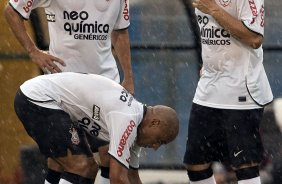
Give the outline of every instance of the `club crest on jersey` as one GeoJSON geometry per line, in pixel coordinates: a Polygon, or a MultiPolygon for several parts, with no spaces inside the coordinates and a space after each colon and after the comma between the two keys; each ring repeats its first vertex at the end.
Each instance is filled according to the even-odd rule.
{"type": "Polygon", "coordinates": [[[69,131],[71,134],[72,135],[71,140],[73,144],[77,145],[81,142],[80,141],[77,130],[75,128],[71,128],[69,131]]]}
{"type": "Polygon", "coordinates": [[[231,0],[219,0],[220,4],[224,7],[228,6],[231,2],[231,0]]]}

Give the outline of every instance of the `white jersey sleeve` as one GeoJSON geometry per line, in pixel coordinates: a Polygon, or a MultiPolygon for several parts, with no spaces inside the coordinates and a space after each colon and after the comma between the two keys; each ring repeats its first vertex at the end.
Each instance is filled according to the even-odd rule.
{"type": "Polygon", "coordinates": [[[240,14],[240,18],[246,27],[251,30],[262,35],[264,35],[264,19],[265,15],[264,6],[264,0],[249,0],[247,1],[236,1],[238,7],[237,11],[239,11],[238,14],[239,16],[240,14]]]}
{"type": "MultiPolygon", "coordinates": [[[[140,115],[129,114],[118,112],[110,112],[108,115],[108,123],[107,123],[109,131],[110,138],[109,153],[112,156],[117,160],[123,165],[128,168],[129,168],[129,164],[131,159],[131,151],[130,151],[133,147],[135,139],[137,136],[137,131],[138,123],[136,123],[141,121],[136,118],[140,115]]],[[[139,163],[138,165],[132,166],[134,167],[138,167],[139,163]]],[[[138,158],[135,155],[134,159],[138,158]]],[[[136,164],[136,159],[135,162],[136,164]]]]}
{"type": "Polygon", "coordinates": [[[31,10],[35,9],[39,7],[47,7],[50,3],[53,0],[9,0],[9,4],[24,18],[28,20],[31,12],[31,10]]]}
{"type": "Polygon", "coordinates": [[[115,30],[123,29],[128,27],[130,23],[129,14],[129,0],[121,0],[121,5],[119,15],[117,19],[116,23],[114,27],[114,31],[115,30]]]}

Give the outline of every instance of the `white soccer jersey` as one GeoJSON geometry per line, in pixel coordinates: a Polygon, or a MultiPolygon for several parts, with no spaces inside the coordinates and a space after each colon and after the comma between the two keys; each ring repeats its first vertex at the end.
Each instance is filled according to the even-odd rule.
{"type": "Polygon", "coordinates": [[[39,76],[25,82],[20,88],[25,95],[38,105],[45,107],[45,103],[50,105],[50,102],[57,109],[61,109],[68,113],[73,121],[78,121],[83,128],[91,135],[103,140],[110,141],[109,153],[128,168],[130,159],[131,161],[130,166],[137,168],[139,167],[138,157],[140,147],[134,144],[137,133],[137,128],[143,118],[144,108],[143,104],[135,100],[133,96],[128,93],[124,88],[115,82],[107,78],[93,74],[83,74],[68,72],[53,74],[39,76]]]}
{"type": "MultiPolygon", "coordinates": [[[[217,23],[213,17],[196,9],[195,12],[198,18],[198,22],[200,29],[202,49],[203,69],[203,75],[199,80],[195,95],[193,102],[201,105],[218,108],[229,109],[249,109],[258,108],[272,101],[273,97],[269,83],[263,67],[263,52],[262,47],[254,49],[240,42],[231,36],[217,23]]],[[[247,28],[259,34],[264,35],[264,0],[216,0],[217,4],[232,16],[242,21],[247,28]]]]}
{"type": "Polygon", "coordinates": [[[123,29],[129,27],[129,0],[98,0],[100,1],[86,0],[77,1],[75,0],[65,0],[61,1],[53,0],[10,0],[11,5],[23,18],[28,19],[30,15],[31,10],[40,7],[44,7],[47,16],[50,39],[49,53],[65,61],[66,67],[58,65],[61,70],[65,72],[69,71],[74,72],[92,73],[102,75],[117,81],[119,83],[119,75],[115,59],[111,51],[111,34],[112,30],[123,29]]]}

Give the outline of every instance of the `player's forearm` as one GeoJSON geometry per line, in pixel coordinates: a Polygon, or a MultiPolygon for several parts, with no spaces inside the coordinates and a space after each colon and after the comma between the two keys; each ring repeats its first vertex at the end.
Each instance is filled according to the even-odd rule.
{"type": "Polygon", "coordinates": [[[113,184],[131,184],[127,175],[128,174],[126,174],[123,172],[118,172],[118,170],[113,171],[111,172],[112,167],[110,167],[110,183],[113,184]],[[114,175],[113,173],[114,171],[114,175]]]}
{"type": "Polygon", "coordinates": [[[262,36],[249,30],[242,22],[242,21],[237,19],[233,17],[221,8],[220,7],[216,7],[218,8],[213,9],[210,14],[218,23],[220,25],[233,37],[243,43],[248,45],[253,48],[258,48],[262,44],[263,38],[262,36]]]}
{"type": "Polygon", "coordinates": [[[137,169],[136,170],[134,169],[129,169],[128,176],[130,183],[131,184],[142,184],[141,180],[139,176],[139,173],[137,169]]]}
{"type": "Polygon", "coordinates": [[[110,181],[111,184],[130,184],[128,177],[128,169],[117,160],[113,157],[111,157],[110,160],[110,171],[109,175],[110,181]]]}
{"type": "Polygon", "coordinates": [[[33,51],[37,49],[36,45],[35,44],[28,34],[25,27],[23,18],[9,5],[7,5],[7,6],[4,13],[6,19],[15,36],[19,42],[25,49],[28,53],[29,54],[33,51]]]}
{"type": "Polygon", "coordinates": [[[126,79],[131,78],[133,77],[131,61],[130,46],[129,36],[128,31],[127,29],[124,30],[114,31],[112,35],[112,41],[114,48],[116,54],[120,64],[123,71],[124,77],[126,79]]]}

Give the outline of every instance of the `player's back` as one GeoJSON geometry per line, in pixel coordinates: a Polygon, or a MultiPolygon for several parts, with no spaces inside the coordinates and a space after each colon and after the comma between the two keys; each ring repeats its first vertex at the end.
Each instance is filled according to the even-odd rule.
{"type": "Polygon", "coordinates": [[[103,113],[106,114],[112,111],[129,112],[135,112],[135,107],[140,105],[121,85],[112,80],[102,76],[93,74],[85,74],[70,72],[65,72],[63,73],[51,74],[39,76],[25,82],[21,87],[22,92],[31,99],[41,106],[50,107],[42,104],[51,103],[52,107],[57,107],[69,113],[74,119],[78,119],[86,115],[92,117],[95,107],[103,108],[103,113]]]}
{"type": "Polygon", "coordinates": [[[39,76],[34,78],[27,81],[21,86],[21,90],[29,97],[35,100],[40,101],[54,100],[58,102],[64,101],[68,103],[76,103],[81,104],[82,102],[86,102],[95,97],[100,100],[109,98],[108,94],[116,90],[123,90],[122,86],[115,82],[105,77],[93,74],[85,74],[70,72],[65,72],[63,73],[51,74],[39,76]]]}

